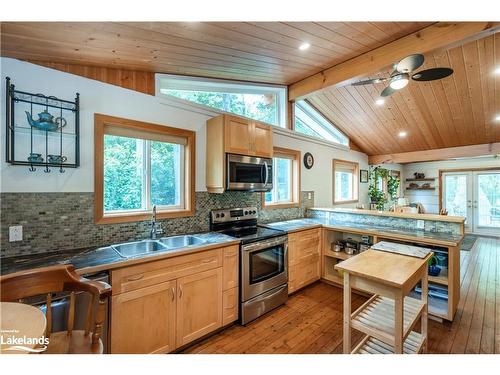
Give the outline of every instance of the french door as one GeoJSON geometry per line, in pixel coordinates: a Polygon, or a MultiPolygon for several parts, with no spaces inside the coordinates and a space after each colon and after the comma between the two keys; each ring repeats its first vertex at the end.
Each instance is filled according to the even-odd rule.
{"type": "Polygon", "coordinates": [[[500,236],[500,170],[485,170],[483,171],[445,172],[442,175],[442,207],[447,209],[449,215],[466,217],[465,228],[467,232],[500,236]]]}

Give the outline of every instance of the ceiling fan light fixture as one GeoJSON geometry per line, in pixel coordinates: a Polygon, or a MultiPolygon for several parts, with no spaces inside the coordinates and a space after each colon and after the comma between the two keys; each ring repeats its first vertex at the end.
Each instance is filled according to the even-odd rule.
{"type": "Polygon", "coordinates": [[[390,87],[395,90],[399,90],[403,88],[408,84],[409,80],[409,76],[406,72],[401,74],[395,75],[395,76],[391,78],[391,80],[389,84],[390,87]]]}

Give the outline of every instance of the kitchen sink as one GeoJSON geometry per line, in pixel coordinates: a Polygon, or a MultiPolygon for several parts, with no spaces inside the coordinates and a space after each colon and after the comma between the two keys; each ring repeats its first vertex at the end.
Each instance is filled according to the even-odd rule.
{"type": "Polygon", "coordinates": [[[159,240],[159,241],[168,248],[178,248],[197,245],[201,245],[207,241],[191,235],[180,235],[182,236],[166,237],[159,240]]]}
{"type": "Polygon", "coordinates": [[[156,240],[143,240],[145,241],[140,241],[121,244],[113,245],[112,246],[120,255],[127,258],[132,257],[139,255],[157,252],[167,251],[169,248],[163,244],[156,240]]]}

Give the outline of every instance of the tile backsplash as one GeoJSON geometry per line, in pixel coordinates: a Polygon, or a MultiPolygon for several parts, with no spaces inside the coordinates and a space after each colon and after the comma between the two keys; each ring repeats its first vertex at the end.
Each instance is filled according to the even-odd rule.
{"type": "MultiPolygon", "coordinates": [[[[0,257],[41,253],[86,247],[107,245],[108,244],[146,238],[149,232],[149,221],[117,224],[94,224],[93,214],[94,206],[94,193],[74,193],[0,193],[1,205],[1,242],[0,257]],[[8,242],[9,225],[23,225],[23,242],[8,242]]],[[[304,217],[306,208],[314,207],[314,192],[302,192],[301,206],[297,208],[277,209],[261,209],[261,193],[227,192],[223,194],[210,194],[206,192],[197,192],[195,197],[196,203],[195,216],[161,220],[162,225],[167,235],[202,232],[209,231],[209,211],[216,209],[253,206],[259,207],[259,219],[262,223],[304,217]]]]}

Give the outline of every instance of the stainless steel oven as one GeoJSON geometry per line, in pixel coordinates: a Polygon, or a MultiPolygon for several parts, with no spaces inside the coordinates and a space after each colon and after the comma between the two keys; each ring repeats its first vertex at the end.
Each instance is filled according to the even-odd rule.
{"type": "Polygon", "coordinates": [[[246,244],[241,245],[241,301],[240,320],[243,325],[266,312],[284,303],[288,296],[288,242],[286,236],[281,236],[246,244]]]}
{"type": "Polygon", "coordinates": [[[226,173],[227,183],[226,190],[259,191],[270,191],[274,185],[272,184],[273,178],[272,159],[232,154],[227,154],[227,168],[226,173]]]}

